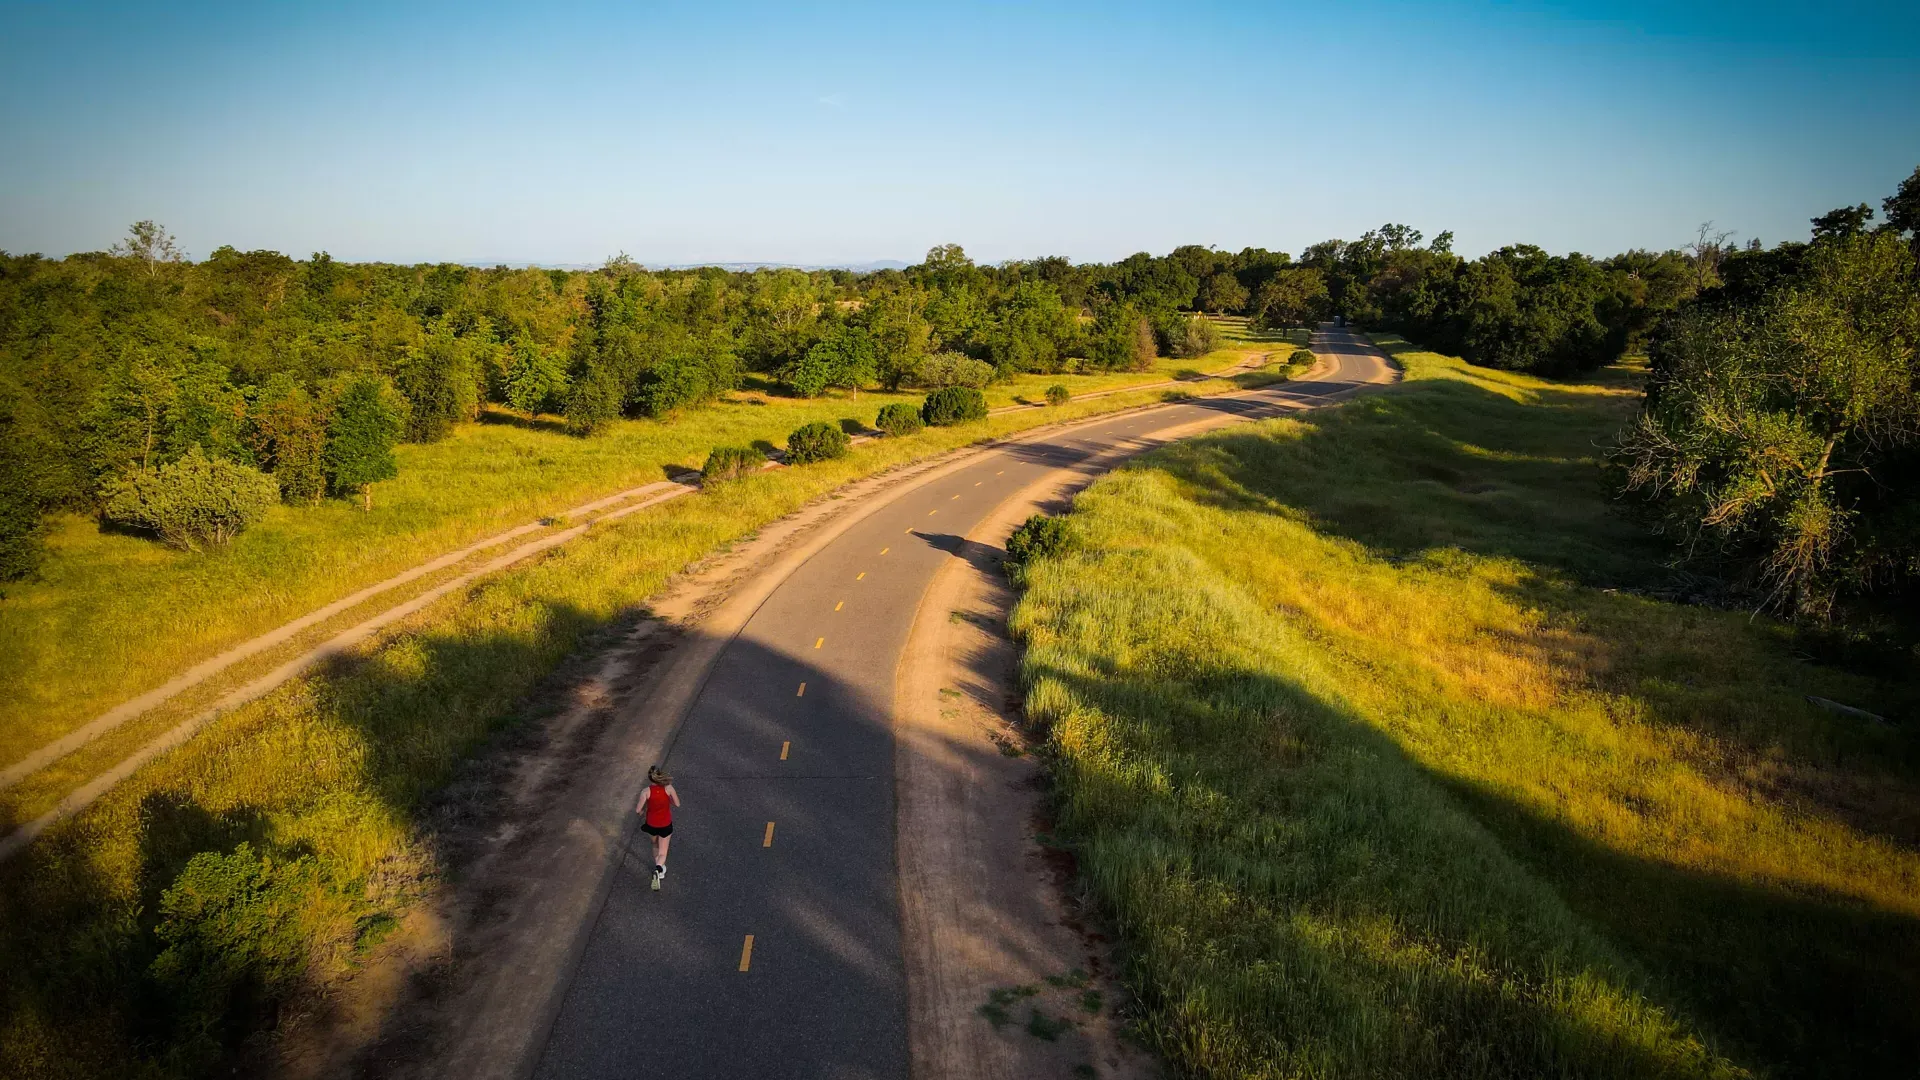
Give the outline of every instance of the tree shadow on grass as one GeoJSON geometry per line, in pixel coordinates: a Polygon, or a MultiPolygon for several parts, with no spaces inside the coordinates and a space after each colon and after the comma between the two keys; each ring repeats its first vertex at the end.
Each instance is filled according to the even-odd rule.
{"type": "Polygon", "coordinates": [[[1191,1069],[1225,1066],[1202,1049],[1271,1040],[1269,1059],[1296,1055],[1332,1073],[1501,1076],[1706,1074],[1676,1041],[1651,1045],[1626,1037],[1645,1026],[1618,1011],[1569,1008],[1584,980],[1644,994],[1723,1055],[1778,1076],[1899,1076],[1920,1052],[1920,921],[1844,899],[1767,889],[1618,852],[1499,793],[1427,769],[1380,729],[1288,679],[1189,660],[1176,680],[1108,667],[1069,671],[1028,666],[1029,687],[1054,679],[1111,718],[1100,759],[1068,760],[1095,801],[1076,809],[1070,788],[1062,812],[1087,874],[1132,929],[1137,982],[1144,982],[1169,1049],[1191,1069]],[[1165,772],[1158,790],[1100,791],[1100,785],[1165,772]],[[1107,759],[1132,761],[1132,771],[1097,779],[1107,759]],[[1230,1015],[1240,1030],[1201,1030],[1230,1015]]]}
{"type": "Polygon", "coordinates": [[[1157,455],[1150,464],[1194,485],[1196,500],[1233,509],[1295,509],[1309,514],[1317,529],[1357,541],[1387,561],[1405,562],[1447,547],[1544,565],[1589,584],[1649,586],[1671,578],[1661,559],[1668,552],[1610,506],[1596,462],[1600,445],[1618,425],[1609,418],[1594,420],[1592,397],[1574,392],[1539,391],[1526,404],[1468,383],[1433,380],[1407,384],[1299,419],[1301,434],[1292,439],[1247,430],[1209,435],[1157,455]]]}
{"type": "Polygon", "coordinates": [[[529,417],[502,408],[487,408],[480,411],[477,421],[483,425],[506,426],[555,434],[567,434],[567,428],[564,418],[546,414],[529,417]]]}

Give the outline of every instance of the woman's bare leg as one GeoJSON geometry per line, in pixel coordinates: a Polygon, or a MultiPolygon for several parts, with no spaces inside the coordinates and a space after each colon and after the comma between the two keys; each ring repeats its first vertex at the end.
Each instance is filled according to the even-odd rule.
{"type": "Polygon", "coordinates": [[[670,836],[655,837],[655,844],[656,852],[655,865],[665,868],[668,851],[670,844],[670,836]]]}

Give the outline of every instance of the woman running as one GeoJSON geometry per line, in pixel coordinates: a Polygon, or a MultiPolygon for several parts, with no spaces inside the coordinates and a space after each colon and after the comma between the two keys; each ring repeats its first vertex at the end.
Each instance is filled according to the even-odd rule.
{"type": "Polygon", "coordinates": [[[654,865],[651,881],[651,889],[659,891],[666,872],[666,862],[673,825],[673,810],[680,802],[670,776],[657,765],[649,768],[647,789],[635,811],[643,815],[641,830],[653,838],[654,865]]]}

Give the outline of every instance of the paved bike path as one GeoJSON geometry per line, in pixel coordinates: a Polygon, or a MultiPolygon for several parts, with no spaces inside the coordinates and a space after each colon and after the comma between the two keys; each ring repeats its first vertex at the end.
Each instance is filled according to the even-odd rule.
{"type": "Polygon", "coordinates": [[[1274,415],[1344,397],[1389,370],[1377,351],[1336,331],[1317,336],[1314,348],[1332,362],[1309,381],[1155,408],[1063,430],[1054,438],[1005,446],[905,494],[856,524],[796,569],[769,597],[720,656],[667,754],[682,799],[664,888],[650,892],[647,838],[637,834],[590,935],[535,1072],[543,1080],[594,1080],[636,1077],[904,1077],[907,1073],[906,988],[895,872],[892,703],[896,668],[922,594],[941,565],[961,549],[964,536],[1001,501],[1047,475],[1091,456],[1206,419],[1274,415]]]}

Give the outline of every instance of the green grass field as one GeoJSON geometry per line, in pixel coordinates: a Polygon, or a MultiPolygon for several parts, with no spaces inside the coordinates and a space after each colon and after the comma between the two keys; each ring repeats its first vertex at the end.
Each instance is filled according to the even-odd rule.
{"type": "Polygon", "coordinates": [[[1914,730],[1839,716],[1806,703],[1809,693],[1896,716],[1913,714],[1912,690],[1804,660],[1786,629],[1736,613],[1647,599],[1671,581],[1665,557],[1607,498],[1600,449],[1636,404],[1635,373],[1617,368],[1572,385],[1479,369],[1392,342],[1408,380],[1341,409],[1214,434],[1154,453],[1089,489],[1069,519],[1073,548],[1035,566],[1013,624],[1026,649],[1027,710],[1052,753],[1060,833],[1124,941],[1128,976],[1146,1004],[1141,1028],[1183,1075],[1216,1077],[1911,1076],[1920,1055],[1920,759],[1914,730]]]}
{"type": "MultiPolygon", "coordinates": [[[[332,984],[451,868],[439,865],[421,810],[470,755],[522,719],[563,660],[635,617],[673,572],[851,480],[1001,433],[1163,397],[1165,390],[1142,391],[863,444],[842,460],[757,474],[593,530],[564,548],[444,599],[349,658],[219,718],[196,738],[121,784],[87,812],[57,825],[0,873],[0,1077],[199,1076],[249,1036],[272,1027],[277,1009],[332,984]]],[[[138,724],[73,757],[74,776],[105,764],[153,731],[138,724]]],[[[51,804],[60,788],[28,784],[7,793],[0,811],[20,820],[51,804]]],[[[888,398],[862,395],[857,409],[869,414],[888,398]]],[[[1242,383],[1285,378],[1278,364],[1242,383]]]]}
{"type": "MultiPolygon", "coordinates": [[[[919,394],[870,394],[805,400],[777,396],[758,378],[720,404],[689,410],[665,421],[625,420],[594,439],[570,438],[548,419],[530,423],[498,411],[437,444],[401,447],[399,479],[377,486],[375,511],[364,514],[349,500],[331,500],[314,509],[281,507],[225,550],[201,554],[177,552],[145,538],[103,530],[94,519],[69,516],[56,523],[42,580],[8,586],[0,610],[0,765],[12,761],[224,648],[448,550],[614,491],[662,479],[672,470],[699,467],[715,444],[782,446],[787,433],[808,421],[853,419],[870,424],[882,404],[918,400],[919,394]]],[[[1076,396],[1169,378],[1181,371],[1214,371],[1280,345],[1253,339],[1236,327],[1220,352],[1194,361],[1165,360],[1152,372],[1070,376],[1026,376],[989,389],[990,406],[1039,401],[1052,383],[1065,383],[1076,396]]],[[[1013,422],[1018,427],[1046,422],[1060,414],[1037,409],[1013,422]]],[[[1117,407],[1113,399],[1068,410],[1117,407]]]]}

